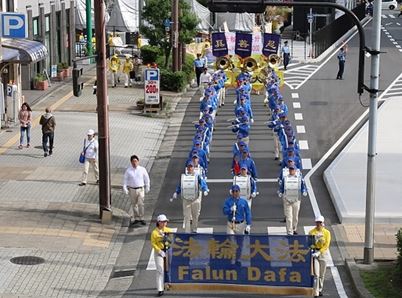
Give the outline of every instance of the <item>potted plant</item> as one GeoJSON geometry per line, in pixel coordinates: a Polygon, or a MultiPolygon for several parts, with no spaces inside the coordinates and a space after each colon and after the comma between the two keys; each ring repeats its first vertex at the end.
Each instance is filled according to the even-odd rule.
{"type": "Polygon", "coordinates": [[[62,63],[58,63],[57,66],[57,75],[56,80],[59,81],[63,81],[66,76],[65,72],[64,65],[62,63]]]}
{"type": "Polygon", "coordinates": [[[69,77],[72,76],[72,67],[67,64],[69,63],[64,62],[60,63],[62,64],[62,68],[63,68],[65,73],[65,77],[69,77]]]}
{"type": "Polygon", "coordinates": [[[36,75],[34,79],[34,88],[37,90],[47,90],[49,86],[48,87],[48,83],[47,79],[44,74],[40,73],[36,75]]]}

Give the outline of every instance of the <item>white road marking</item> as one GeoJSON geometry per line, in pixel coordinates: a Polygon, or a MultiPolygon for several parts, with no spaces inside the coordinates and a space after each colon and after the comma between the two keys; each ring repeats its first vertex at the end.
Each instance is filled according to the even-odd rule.
{"type": "MultiPolygon", "coordinates": [[[[154,258],[154,249],[152,248],[151,252],[147,266],[146,270],[156,270],[156,266],[154,258]]],[[[177,228],[171,228],[172,232],[177,232],[177,228]]]]}
{"type": "Polygon", "coordinates": [[[401,48],[401,46],[399,45],[395,45],[396,48],[401,48]]]}
{"type": "Polygon", "coordinates": [[[381,15],[383,19],[384,17],[386,20],[387,16],[385,15],[381,15]]]}
{"type": "MultiPolygon", "coordinates": [[[[208,183],[232,183],[233,181],[233,179],[209,179],[208,177],[207,182],[208,183]]],[[[259,178],[258,177],[257,182],[261,182],[270,183],[277,182],[277,179],[275,178],[259,178]]]]}
{"type": "Polygon", "coordinates": [[[393,15],[389,15],[390,18],[395,18],[395,16],[393,15]]]}
{"type": "Polygon", "coordinates": [[[399,49],[400,52],[402,52],[402,49],[399,49]]]}
{"type": "Polygon", "coordinates": [[[301,107],[301,106],[300,102],[293,102],[293,108],[296,109],[300,109],[301,107]]]}
{"type": "Polygon", "coordinates": [[[297,93],[291,93],[291,97],[294,98],[299,98],[299,94],[297,93]]]}
{"type": "Polygon", "coordinates": [[[197,233],[209,234],[213,234],[213,227],[205,227],[201,228],[197,228],[197,233]]]}
{"type": "Polygon", "coordinates": [[[295,120],[303,120],[303,117],[302,113],[296,113],[294,114],[295,120]]]}
{"type": "Polygon", "coordinates": [[[311,159],[307,158],[305,159],[301,159],[302,164],[302,168],[305,170],[311,169],[312,167],[312,163],[311,159]]]}
{"type": "Polygon", "coordinates": [[[307,150],[309,149],[308,142],[307,140],[299,140],[299,148],[302,150],[307,150]]]}
{"type": "Polygon", "coordinates": [[[399,26],[400,26],[400,23],[397,22],[396,24],[399,26]]]}
{"type": "Polygon", "coordinates": [[[392,42],[396,40],[392,38],[388,39],[392,42]]]}
{"type": "Polygon", "coordinates": [[[305,133],[306,132],[305,127],[304,125],[299,125],[297,126],[296,127],[297,133],[305,133]]]}
{"type": "Polygon", "coordinates": [[[278,226],[268,226],[267,229],[268,234],[271,235],[285,235],[287,234],[285,226],[281,226],[277,227],[278,226]]]}
{"type": "Polygon", "coordinates": [[[394,45],[397,45],[399,43],[397,42],[393,42],[394,45]]]}

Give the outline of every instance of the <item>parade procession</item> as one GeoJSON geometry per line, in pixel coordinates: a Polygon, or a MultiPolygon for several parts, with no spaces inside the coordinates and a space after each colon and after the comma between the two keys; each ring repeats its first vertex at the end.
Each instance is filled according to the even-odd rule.
{"type": "MultiPolygon", "coordinates": [[[[235,55],[228,55],[225,33],[212,33],[212,51],[216,59],[212,69],[208,68],[207,58],[198,52],[194,63],[197,84],[200,94],[198,119],[191,122],[194,126],[191,143],[182,171],[177,174],[177,185],[169,200],[173,204],[179,200],[178,208],[182,208],[182,226],[169,232],[159,228],[159,221],[155,230],[159,235],[159,242],[151,239],[155,261],[158,296],[164,295],[164,290],[187,290],[196,285],[203,289],[203,284],[216,283],[230,284],[234,291],[239,289],[236,285],[248,285],[250,292],[257,292],[322,296],[326,255],[330,242],[330,234],[324,227],[324,217],[320,215],[315,220],[317,226],[314,230],[302,232],[298,229],[299,212],[303,198],[308,196],[308,191],[302,175],[302,165],[296,129],[288,118],[288,108],[280,91],[284,81],[284,73],[280,70],[281,58],[277,53],[280,45],[280,36],[275,34],[264,34],[262,55],[251,54],[252,42],[251,34],[236,33],[235,55]],[[265,133],[273,137],[273,147],[265,149],[274,152],[273,159],[274,168],[267,169],[276,176],[276,199],[260,191],[258,170],[267,166],[262,163],[257,164],[253,158],[251,133],[257,124],[254,116],[253,105],[263,108],[258,113],[264,115],[265,133]],[[218,179],[207,179],[211,174],[209,164],[214,155],[214,137],[217,120],[227,122],[224,133],[232,139],[231,154],[225,158],[228,168],[226,199],[211,197],[210,193],[218,179]],[[283,207],[282,221],[287,230],[282,237],[253,234],[253,217],[254,199],[267,202],[280,200],[283,207]],[[210,204],[211,200],[221,202],[222,215],[226,221],[226,236],[219,234],[206,234],[199,228],[202,206],[210,204]],[[222,119],[224,105],[233,105],[233,115],[228,119],[222,119]],[[226,100],[228,95],[235,100],[226,100]]],[[[161,214],[157,218],[163,218],[167,224],[169,215],[161,214]]],[[[220,286],[211,287],[219,292],[220,286]]]]}

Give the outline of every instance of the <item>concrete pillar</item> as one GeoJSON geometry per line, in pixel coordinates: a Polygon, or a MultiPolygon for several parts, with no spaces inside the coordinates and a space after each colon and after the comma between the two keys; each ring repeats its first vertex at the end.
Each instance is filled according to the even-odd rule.
{"type": "Polygon", "coordinates": [[[69,64],[70,66],[73,65],[72,60],[75,59],[75,46],[76,42],[75,27],[75,0],[70,0],[70,4],[69,23],[69,43],[70,59],[69,64]]]}
{"type": "Polygon", "coordinates": [[[58,61],[57,56],[58,56],[57,45],[57,30],[56,11],[55,2],[51,0],[50,5],[50,55],[50,64],[53,65],[57,65],[58,61]]]}
{"type": "MultiPolygon", "coordinates": [[[[66,30],[67,26],[66,19],[66,9],[64,0],[63,0],[59,3],[61,4],[60,17],[60,39],[59,43],[61,47],[61,54],[60,61],[65,62],[67,62],[67,49],[68,45],[67,38],[66,30]]],[[[73,11],[75,10],[70,10],[73,11]]]]}
{"type": "MultiPolygon", "coordinates": [[[[39,32],[40,40],[45,46],[46,23],[45,22],[45,8],[43,3],[39,3],[39,32]]],[[[41,74],[45,68],[46,70],[46,61],[44,58],[39,64],[40,66],[38,70],[41,74]]]]}

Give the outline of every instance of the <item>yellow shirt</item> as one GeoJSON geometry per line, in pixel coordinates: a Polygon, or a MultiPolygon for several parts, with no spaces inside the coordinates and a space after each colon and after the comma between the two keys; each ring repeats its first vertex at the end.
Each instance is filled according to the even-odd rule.
{"type": "Polygon", "coordinates": [[[132,62],[130,61],[128,61],[126,60],[123,66],[123,72],[128,74],[129,72],[133,70],[133,66],[134,67],[132,62]]]}
{"type": "Polygon", "coordinates": [[[159,253],[162,249],[163,251],[164,245],[163,240],[165,233],[172,233],[172,231],[170,228],[166,227],[162,228],[164,229],[158,229],[160,228],[156,227],[151,234],[151,244],[155,251],[155,253],[159,253]]]}
{"type": "Polygon", "coordinates": [[[315,242],[312,247],[315,249],[319,250],[321,254],[324,254],[329,248],[329,247],[331,240],[331,236],[330,231],[323,227],[322,226],[321,231],[318,231],[316,227],[309,232],[309,235],[311,235],[315,236],[315,242]]]}

